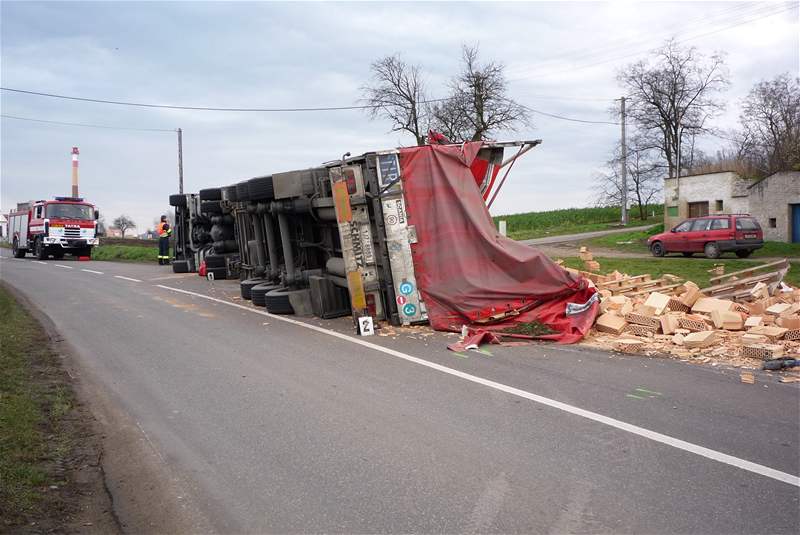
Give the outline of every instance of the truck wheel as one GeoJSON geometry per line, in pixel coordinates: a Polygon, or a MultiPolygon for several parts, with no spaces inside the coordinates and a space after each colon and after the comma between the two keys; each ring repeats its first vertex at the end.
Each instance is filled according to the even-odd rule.
{"type": "Polygon", "coordinates": [[[753,250],[737,250],[735,253],[738,258],[746,258],[750,256],[752,254],[753,250]]]}
{"type": "Polygon", "coordinates": [[[186,196],[183,194],[174,194],[169,196],[169,202],[170,206],[177,207],[186,207],[187,204],[186,200],[186,196]]]}
{"type": "Polygon", "coordinates": [[[236,184],[236,197],[239,202],[245,202],[250,200],[249,187],[248,181],[244,181],[236,184]]]}
{"type": "Polygon", "coordinates": [[[172,262],[173,273],[189,273],[189,265],[188,261],[184,260],[177,260],[172,262]]]}
{"type": "Polygon", "coordinates": [[[59,250],[53,253],[53,258],[57,260],[63,259],[65,254],[63,250],[59,250]]]}
{"type": "Polygon", "coordinates": [[[206,189],[201,189],[199,192],[199,196],[201,201],[219,201],[221,198],[221,192],[220,188],[208,188],[206,189]]]}
{"type": "Polygon", "coordinates": [[[280,284],[264,283],[256,286],[251,289],[251,302],[256,306],[265,307],[265,295],[271,291],[281,288],[280,284]]]}
{"type": "Polygon", "coordinates": [[[294,314],[294,310],[290,302],[289,297],[290,290],[283,288],[282,288],[271,291],[265,295],[265,305],[268,312],[274,314],[294,314]]]}
{"type": "Polygon", "coordinates": [[[35,246],[34,251],[35,249],[35,256],[38,260],[42,261],[43,260],[47,260],[48,257],[47,250],[43,243],[41,239],[36,240],[35,246]]]}
{"type": "Polygon", "coordinates": [[[24,249],[20,249],[19,247],[18,240],[14,239],[12,246],[12,252],[14,257],[17,258],[24,258],[26,254],[26,250],[24,249]]]}
{"type": "Polygon", "coordinates": [[[240,287],[241,297],[246,300],[251,300],[251,292],[252,288],[256,286],[268,282],[264,279],[246,279],[240,283],[240,287]]]}
{"type": "Polygon", "coordinates": [[[704,253],[707,258],[712,259],[716,259],[720,257],[720,252],[719,248],[716,243],[710,242],[705,245],[704,249],[704,253]]]}
{"type": "Polygon", "coordinates": [[[274,199],[274,188],[272,176],[266,176],[264,177],[259,177],[253,178],[248,181],[248,187],[250,198],[250,200],[270,200],[274,199]]]}
{"type": "Polygon", "coordinates": [[[652,243],[650,247],[651,254],[656,257],[662,257],[666,254],[662,242],[657,241],[652,243]]]}

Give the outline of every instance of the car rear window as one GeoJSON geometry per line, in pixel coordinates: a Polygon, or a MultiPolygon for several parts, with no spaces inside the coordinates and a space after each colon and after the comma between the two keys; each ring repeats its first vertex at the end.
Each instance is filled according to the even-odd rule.
{"type": "Polygon", "coordinates": [[[698,219],[693,222],[692,227],[692,231],[701,231],[708,230],[711,220],[709,219],[698,219]]]}
{"type": "Polygon", "coordinates": [[[713,219],[711,225],[710,230],[716,230],[729,229],[729,222],[728,218],[716,218],[718,219],[713,219]]]}
{"type": "Polygon", "coordinates": [[[745,231],[754,230],[760,230],[760,226],[756,220],[752,218],[736,218],[736,229],[745,231]]]}

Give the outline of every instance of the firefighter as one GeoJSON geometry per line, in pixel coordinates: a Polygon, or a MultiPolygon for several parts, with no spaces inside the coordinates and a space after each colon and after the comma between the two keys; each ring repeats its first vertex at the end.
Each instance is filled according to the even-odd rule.
{"type": "Polygon", "coordinates": [[[158,259],[159,265],[170,265],[169,248],[169,238],[172,234],[172,230],[169,224],[168,224],[166,215],[162,215],[159,223],[156,228],[156,231],[159,237],[159,248],[158,259]]]}

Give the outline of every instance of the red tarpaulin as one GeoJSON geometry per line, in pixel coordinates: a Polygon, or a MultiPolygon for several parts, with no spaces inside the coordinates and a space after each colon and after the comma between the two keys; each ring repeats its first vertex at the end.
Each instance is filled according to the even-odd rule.
{"type": "Polygon", "coordinates": [[[415,226],[418,242],[411,246],[417,283],[426,306],[431,326],[437,330],[461,331],[462,325],[497,331],[522,323],[539,321],[557,332],[539,337],[565,343],[579,341],[593,324],[598,308],[596,301],[576,313],[567,315],[567,303],[584,304],[596,293],[583,278],[572,275],[537,250],[498,234],[470,168],[481,146],[480,141],[462,145],[431,145],[400,150],[401,173],[409,224],[415,226]]]}

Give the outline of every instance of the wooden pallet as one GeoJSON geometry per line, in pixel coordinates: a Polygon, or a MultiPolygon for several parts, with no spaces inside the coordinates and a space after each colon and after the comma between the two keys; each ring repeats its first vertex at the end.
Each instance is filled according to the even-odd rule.
{"type": "Polygon", "coordinates": [[[779,271],[789,266],[788,259],[785,258],[782,260],[755,266],[745,269],[709,278],[709,282],[713,285],[722,285],[733,281],[729,279],[735,278],[738,279],[745,278],[749,278],[755,275],[756,272],[769,269],[773,272],[779,271]]]}
{"type": "MultiPolygon", "coordinates": [[[[788,261],[784,260],[782,261],[755,267],[749,270],[744,270],[730,274],[733,275],[737,273],[750,272],[769,266],[769,267],[782,266],[777,270],[750,276],[743,278],[735,278],[700,290],[709,297],[735,299],[747,299],[750,295],[750,291],[754,286],[760,282],[767,284],[769,293],[772,294],[783,279],[788,271],[789,267],[788,261]]],[[[709,280],[720,280],[716,277],[709,280]]]]}

